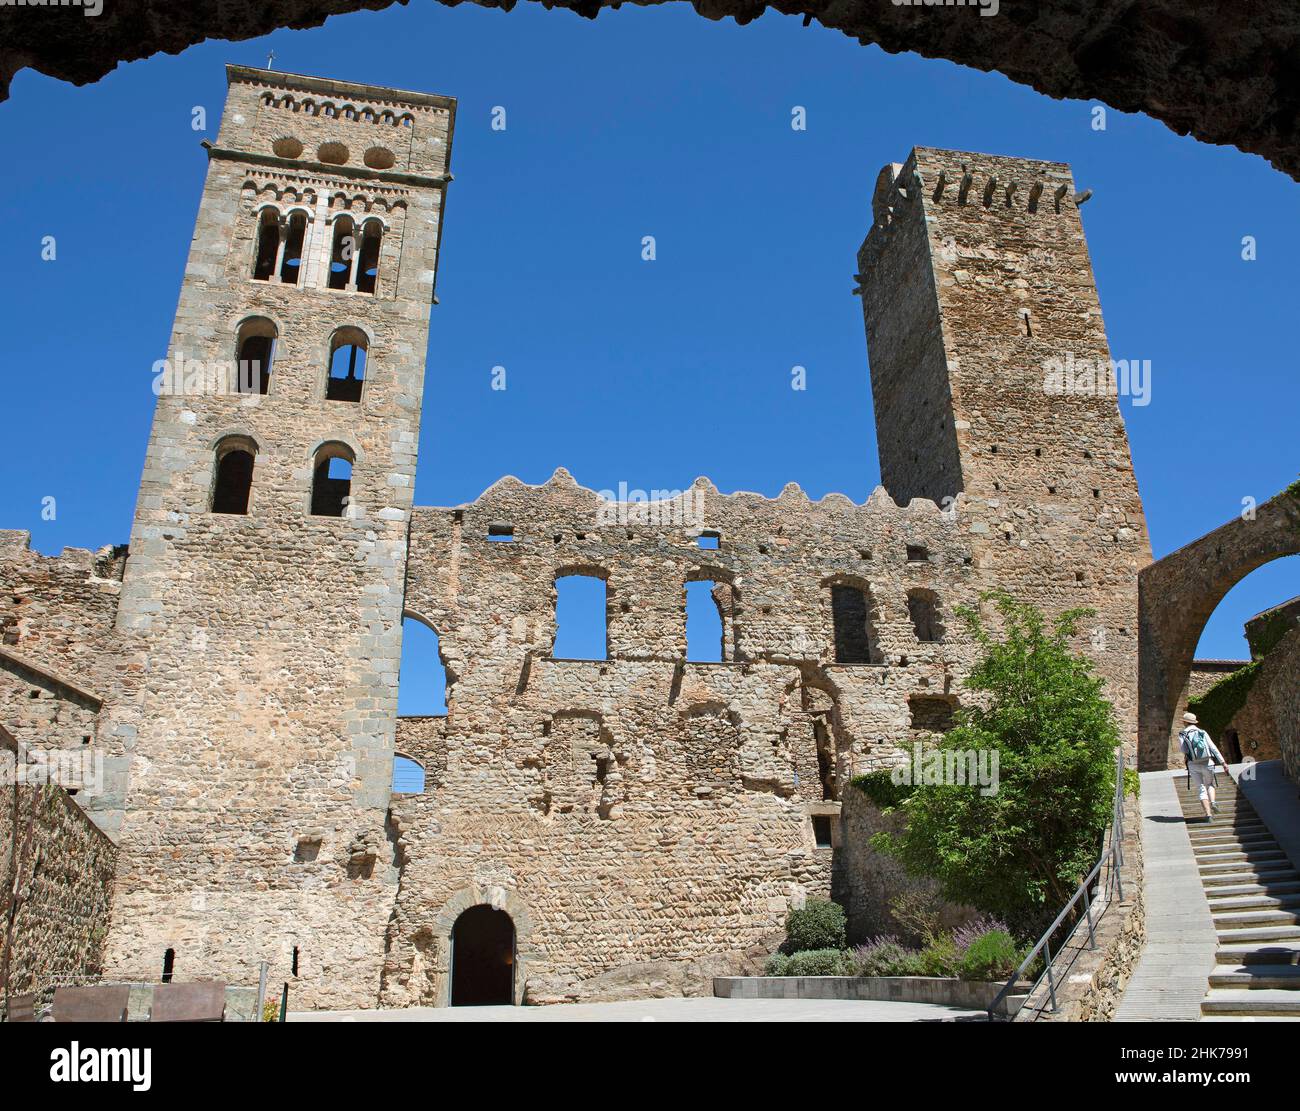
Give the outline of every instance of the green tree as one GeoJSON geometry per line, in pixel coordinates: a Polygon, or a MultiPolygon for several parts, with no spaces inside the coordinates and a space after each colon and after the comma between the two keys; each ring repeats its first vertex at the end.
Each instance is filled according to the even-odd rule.
{"type": "Polygon", "coordinates": [[[902,805],[908,821],[901,834],[876,834],[874,846],[898,857],[911,873],[937,877],[947,898],[996,914],[1023,932],[1035,932],[1054,917],[1096,860],[1111,811],[1118,730],[1112,708],[1088,659],[1072,651],[1069,643],[1089,610],[1071,610],[1049,626],[1040,611],[999,591],[984,595],[1002,617],[1002,633],[995,638],[976,611],[965,607],[957,611],[983,651],[965,686],[986,694],[982,705],[967,708],[938,746],[943,751],[983,750],[998,753],[998,791],[988,796],[972,785],[915,785],[902,805]]]}

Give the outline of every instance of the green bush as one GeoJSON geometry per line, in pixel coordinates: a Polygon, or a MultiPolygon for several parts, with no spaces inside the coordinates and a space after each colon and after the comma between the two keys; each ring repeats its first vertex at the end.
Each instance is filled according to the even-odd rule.
{"type": "Polygon", "coordinates": [[[803,908],[790,910],[786,923],[786,940],[782,947],[782,952],[788,955],[811,950],[842,950],[846,948],[846,922],[844,910],[839,904],[823,899],[809,899],[803,908]]]}
{"type": "Polygon", "coordinates": [[[982,696],[938,743],[940,751],[996,753],[999,786],[994,794],[960,784],[916,785],[906,803],[907,827],[900,834],[878,833],[870,840],[874,848],[897,856],[911,874],[939,879],[943,898],[1000,916],[1016,933],[1033,936],[1057,913],[1095,862],[1102,835],[1110,820],[1115,782],[1115,749],[1120,740],[1114,712],[1091,662],[1072,647],[1085,611],[1071,610],[1049,623],[1040,611],[999,592],[986,595],[1002,620],[996,637],[976,610],[959,609],[982,655],[965,682],[968,690],[982,696]]]}
{"type": "Polygon", "coordinates": [[[1200,696],[1189,699],[1188,708],[1199,717],[1199,725],[1213,738],[1221,739],[1224,731],[1237,713],[1245,704],[1262,666],[1262,660],[1254,660],[1221,680],[1200,696]]]}
{"type": "Polygon", "coordinates": [[[960,957],[957,968],[957,974],[962,980],[993,981],[1006,980],[1014,973],[1020,962],[1022,955],[1013,938],[1005,930],[992,930],[974,939],[960,957]]]}
{"type": "Polygon", "coordinates": [[[851,780],[851,785],[859,790],[881,809],[891,809],[901,805],[913,791],[912,785],[893,782],[893,773],[888,770],[880,770],[857,776],[851,780]]]}
{"type": "Polygon", "coordinates": [[[854,976],[857,970],[852,958],[847,952],[835,949],[802,950],[792,955],[776,954],[769,958],[764,969],[764,976],[854,976]]]}
{"type": "Polygon", "coordinates": [[[880,977],[921,975],[920,955],[918,951],[907,948],[891,935],[872,939],[852,952],[853,965],[858,975],[880,977]]]}
{"type": "Polygon", "coordinates": [[[779,952],[767,958],[764,968],[764,976],[778,977],[787,975],[787,969],[791,958],[779,952]]]}
{"type": "Polygon", "coordinates": [[[804,950],[789,956],[784,975],[792,976],[852,976],[855,970],[851,958],[848,953],[842,950],[828,948],[817,950],[804,950]]]}
{"type": "Polygon", "coordinates": [[[919,954],[919,975],[933,977],[956,977],[961,958],[961,953],[951,936],[944,935],[932,939],[919,954]]]}

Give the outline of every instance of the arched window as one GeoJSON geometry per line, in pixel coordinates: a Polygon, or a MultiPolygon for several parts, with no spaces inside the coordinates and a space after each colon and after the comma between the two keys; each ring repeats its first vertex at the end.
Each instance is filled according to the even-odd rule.
{"type": "Polygon", "coordinates": [[[338,329],[331,339],[329,370],[326,385],[326,399],[333,401],[360,402],[365,376],[368,349],[367,335],[358,328],[348,326],[338,329]]]}
{"type": "Polygon", "coordinates": [[[907,599],[909,613],[917,640],[923,642],[937,642],[942,640],[944,631],[940,617],[937,594],[927,589],[915,589],[908,592],[907,599]]]}
{"type": "Polygon", "coordinates": [[[285,284],[295,284],[299,282],[303,261],[303,252],[307,226],[306,212],[298,211],[289,215],[283,261],[280,271],[280,281],[285,284]]]}
{"type": "Polygon", "coordinates": [[[433,629],[417,617],[404,616],[402,626],[402,641],[398,695],[398,715],[403,717],[442,716],[447,715],[446,692],[447,685],[446,670],[441,657],[439,637],[433,629]]]}
{"type": "Polygon", "coordinates": [[[607,587],[604,578],[590,572],[579,572],[558,576],[555,581],[556,597],[556,634],[552,655],[555,659],[608,659],[607,587]]]}
{"type": "Polygon", "coordinates": [[[277,330],[275,324],[265,317],[251,317],[241,323],[237,334],[236,349],[237,371],[237,392],[245,394],[267,394],[273,361],[277,330]]]}
{"type": "Polygon", "coordinates": [[[394,760],[391,789],[394,794],[423,794],[425,787],[425,769],[419,762],[397,753],[394,760]]]}
{"type": "Polygon", "coordinates": [[[256,280],[269,280],[274,272],[279,250],[280,234],[279,213],[273,208],[264,208],[259,217],[255,258],[252,277],[256,280]]]}
{"type": "Polygon", "coordinates": [[[872,662],[871,602],[866,587],[844,582],[830,584],[835,663],[844,664],[868,664],[872,662]]]}
{"type": "Polygon", "coordinates": [[[383,230],[383,224],[377,220],[369,220],[364,225],[359,249],[360,253],[356,278],[356,287],[359,292],[373,294],[376,290],[383,230]]]}
{"type": "Polygon", "coordinates": [[[217,446],[215,453],[215,469],[210,510],[214,513],[247,515],[251,491],[256,445],[245,437],[234,436],[223,439],[217,446]]]}
{"type": "Polygon", "coordinates": [[[342,517],[350,502],[352,473],[354,455],[347,446],[339,443],[330,443],[322,446],[317,452],[315,459],[311,500],[311,514],[315,516],[342,517]]]}
{"type": "Polygon", "coordinates": [[[327,285],[329,289],[341,290],[348,288],[351,283],[353,262],[357,247],[354,222],[350,216],[340,215],[334,219],[330,269],[327,285]]]}

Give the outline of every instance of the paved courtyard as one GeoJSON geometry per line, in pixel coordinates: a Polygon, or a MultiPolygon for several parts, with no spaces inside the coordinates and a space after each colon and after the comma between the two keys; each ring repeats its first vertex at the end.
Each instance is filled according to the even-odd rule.
{"type": "Polygon", "coordinates": [[[287,1019],[296,1022],[568,1022],[573,1021],[666,1022],[894,1022],[983,1021],[985,1012],[936,1005],[872,1001],[793,1000],[746,1000],[711,998],[671,998],[608,1003],[521,1007],[506,1006],[345,1011],[289,1012],[287,1019]]]}

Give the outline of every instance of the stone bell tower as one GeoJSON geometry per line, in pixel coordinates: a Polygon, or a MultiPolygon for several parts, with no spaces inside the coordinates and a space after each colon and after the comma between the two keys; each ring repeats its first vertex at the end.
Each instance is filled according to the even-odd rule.
{"type": "Polygon", "coordinates": [[[116,979],[209,978],[255,984],[262,959],[303,1006],[373,1006],[397,875],[386,823],[393,753],[404,578],[427,346],[455,116],[454,99],[230,65],[226,106],[210,161],[167,357],[153,367],[157,403],[132,532],[118,621],[131,658],[135,695],[115,712],[111,733],[131,756],[107,974],[116,979]]]}

